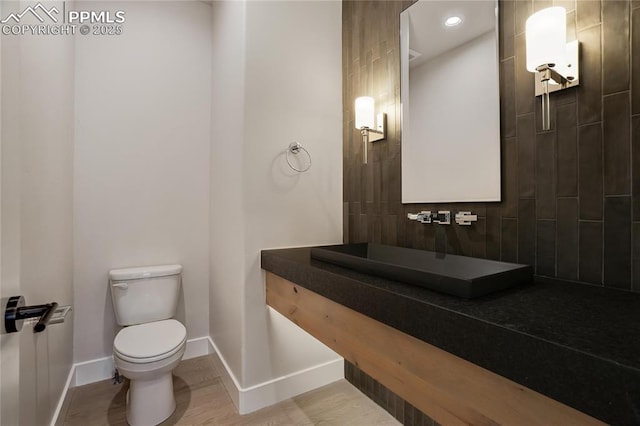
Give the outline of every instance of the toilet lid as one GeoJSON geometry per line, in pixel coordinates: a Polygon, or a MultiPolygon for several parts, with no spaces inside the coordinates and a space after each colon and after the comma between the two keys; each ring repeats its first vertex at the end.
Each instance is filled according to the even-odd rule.
{"type": "Polygon", "coordinates": [[[134,362],[148,362],[170,356],[179,350],[186,340],[186,329],[183,324],[173,319],[166,320],[142,324],[126,327],[117,334],[114,341],[114,351],[118,355],[127,360],[134,362]]]}

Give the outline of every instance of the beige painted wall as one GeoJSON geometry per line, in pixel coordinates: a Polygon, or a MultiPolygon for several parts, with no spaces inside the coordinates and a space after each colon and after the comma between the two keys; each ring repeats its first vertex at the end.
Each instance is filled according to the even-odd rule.
{"type": "MultiPolygon", "coordinates": [[[[2,144],[3,247],[18,240],[23,251],[2,251],[2,275],[15,280],[22,274],[29,282],[43,282],[49,270],[60,274],[60,282],[32,295],[75,305],[74,358],[77,363],[111,355],[116,326],[107,285],[107,270],[116,267],[179,262],[186,266],[178,318],[186,323],[190,338],[212,335],[244,387],[249,387],[338,358],[335,354],[265,307],[259,252],[261,248],[341,242],[342,237],[340,4],[336,2],[251,2],[241,7],[240,28],[212,19],[211,10],[222,3],[149,1],[117,3],[127,14],[126,33],[119,37],[77,37],[76,43],[31,56],[36,46],[25,50],[29,71],[20,74],[14,61],[9,68],[3,61],[2,78],[8,68],[34,84],[33,97],[39,89],[51,95],[42,108],[25,111],[25,118],[42,120],[42,124],[24,131],[35,145],[2,144]],[[283,154],[289,142],[299,140],[313,155],[313,168],[301,176],[288,169],[283,154]],[[22,156],[39,169],[26,173],[14,162],[7,162],[7,153],[22,156]],[[45,88],[50,71],[66,83],[53,89],[45,88]],[[22,253],[42,263],[44,270],[19,260],[22,253]],[[20,186],[6,186],[5,174],[19,178],[20,186]],[[21,204],[30,209],[24,214],[12,201],[31,196],[21,204]],[[229,62],[211,61],[212,54],[219,59],[221,45],[229,62]],[[51,61],[36,71],[37,61],[51,61]],[[24,225],[17,234],[16,222],[24,225]]],[[[52,367],[51,389],[70,371],[71,323],[64,330],[66,359],[52,367]]],[[[79,2],[77,8],[109,9],[114,3],[79,2]]],[[[2,127],[2,136],[21,133],[21,126],[2,127]]],[[[3,119],[17,113],[3,108],[3,119]]],[[[14,100],[22,94],[14,89],[14,100]]]]}
{"type": "MultiPolygon", "coordinates": [[[[62,305],[73,304],[72,274],[73,252],[72,228],[73,210],[73,77],[74,46],[72,37],[2,36],[2,211],[2,254],[1,261],[3,297],[20,294],[25,296],[28,305],[57,301],[62,305]]],[[[2,365],[2,424],[47,424],[57,405],[71,368],[73,320],[72,314],[64,324],[52,325],[43,332],[34,335],[31,324],[26,323],[21,333],[0,336],[3,354],[2,365]],[[19,354],[12,350],[19,347],[19,354]]],[[[2,14],[8,9],[21,10],[31,3],[25,2],[3,2],[2,14]]],[[[61,2],[46,2],[47,6],[61,6],[61,2]]]]}
{"type": "MultiPolygon", "coordinates": [[[[211,82],[211,34],[210,4],[202,2],[117,2],[117,7],[127,12],[123,35],[108,37],[79,37],[76,47],[74,226],[75,256],[74,280],[76,305],[75,362],[82,362],[111,355],[113,339],[117,330],[108,287],[108,270],[126,266],[180,263],[184,266],[182,293],[177,318],[185,323],[189,338],[207,336],[209,325],[208,276],[209,248],[209,165],[211,82]]],[[[114,9],[110,2],[87,2],[80,5],[92,9],[114,9]]]]}
{"type": "Polygon", "coordinates": [[[243,185],[245,167],[243,162],[245,128],[244,123],[245,48],[246,40],[246,2],[212,2],[212,109],[211,124],[212,128],[210,190],[210,336],[233,372],[239,379],[242,369],[242,344],[243,316],[242,310],[244,271],[243,253],[245,244],[245,227],[243,185]]]}
{"type": "Polygon", "coordinates": [[[246,229],[245,263],[246,273],[244,309],[246,326],[244,384],[252,385],[320,364],[339,357],[323,345],[278,315],[265,313],[264,274],[260,268],[259,250],[266,248],[342,243],[342,99],[341,2],[309,1],[283,2],[249,2],[247,17],[246,110],[244,205],[246,229]],[[286,165],[283,152],[291,141],[299,141],[311,154],[313,162],[310,171],[301,174],[294,172],[286,165]]]}
{"type": "Polygon", "coordinates": [[[300,2],[214,2],[214,69],[211,194],[211,336],[244,389],[340,358],[335,353],[266,307],[263,274],[260,267],[260,250],[266,248],[337,243],[342,242],[341,33],[341,2],[304,1],[300,2]],[[283,154],[292,141],[298,141],[311,153],[313,163],[309,172],[299,174],[288,168],[283,154]]]}

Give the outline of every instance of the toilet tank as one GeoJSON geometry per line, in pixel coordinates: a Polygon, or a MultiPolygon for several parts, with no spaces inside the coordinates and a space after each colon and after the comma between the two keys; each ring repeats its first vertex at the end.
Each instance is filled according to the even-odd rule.
{"type": "Polygon", "coordinates": [[[119,325],[124,326],[146,323],[171,318],[175,315],[181,282],[182,265],[164,265],[114,269],[109,271],[109,283],[116,319],[119,325]]]}

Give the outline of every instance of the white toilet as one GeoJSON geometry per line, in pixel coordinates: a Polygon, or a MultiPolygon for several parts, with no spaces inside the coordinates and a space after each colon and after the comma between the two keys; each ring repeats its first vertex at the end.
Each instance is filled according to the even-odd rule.
{"type": "Polygon", "coordinates": [[[178,301],[182,269],[182,265],[163,265],[110,270],[109,275],[111,292],[116,319],[119,325],[124,326],[115,337],[113,353],[116,367],[121,374],[130,380],[130,387],[127,396],[126,414],[128,423],[133,426],[143,426],[156,425],[167,419],[173,412],[176,406],[173,390],[172,370],[179,364],[185,351],[187,334],[184,325],[173,319],[178,301]]]}

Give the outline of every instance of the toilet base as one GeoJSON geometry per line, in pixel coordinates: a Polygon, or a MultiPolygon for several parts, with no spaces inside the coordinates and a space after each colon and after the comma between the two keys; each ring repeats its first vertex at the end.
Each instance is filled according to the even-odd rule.
{"type": "Polygon", "coordinates": [[[147,362],[135,362],[125,359],[114,350],[114,363],[120,374],[129,379],[130,388],[127,394],[126,409],[126,416],[128,424],[132,426],[148,426],[157,425],[170,417],[175,410],[176,404],[173,389],[173,380],[172,371],[179,365],[186,348],[186,337],[179,346],[178,351],[163,359],[147,362]]]}
{"type": "Polygon", "coordinates": [[[127,423],[132,426],[143,426],[158,425],[172,415],[176,408],[176,404],[173,389],[173,378],[170,370],[169,372],[150,380],[130,380],[130,387],[127,393],[126,412],[127,423]]]}

